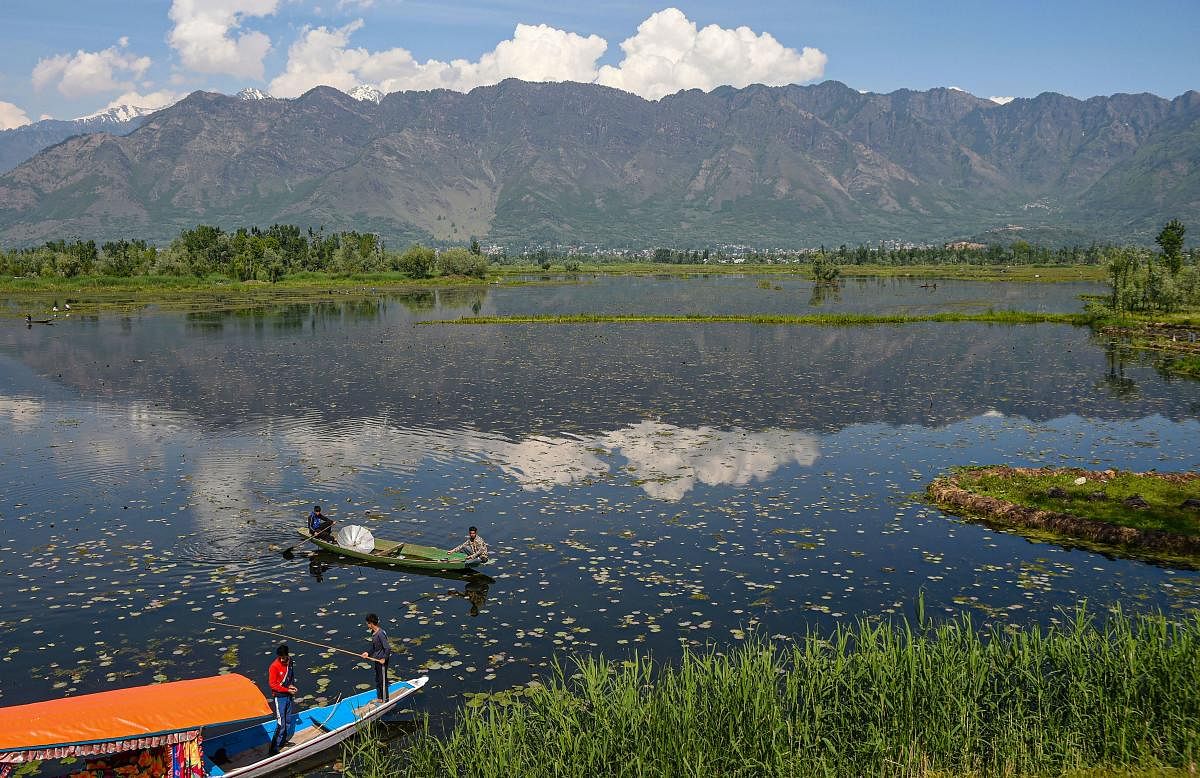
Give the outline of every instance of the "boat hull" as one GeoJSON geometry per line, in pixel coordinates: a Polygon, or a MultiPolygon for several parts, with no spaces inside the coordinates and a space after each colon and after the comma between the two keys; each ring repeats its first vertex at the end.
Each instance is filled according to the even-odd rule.
{"type": "Polygon", "coordinates": [[[375,691],[363,692],[330,705],[305,710],[298,714],[293,745],[272,756],[257,757],[260,751],[265,752],[278,726],[273,720],[248,728],[206,739],[203,744],[206,771],[209,776],[222,776],[226,778],[252,778],[269,775],[306,761],[353,736],[363,725],[375,721],[393,711],[408,697],[429,682],[427,676],[389,685],[389,701],[382,704],[369,705],[375,698],[375,691]],[[212,757],[222,750],[233,755],[224,768],[212,761],[212,757]]]}
{"type": "Polygon", "coordinates": [[[354,559],[384,566],[427,570],[468,571],[472,570],[479,564],[479,560],[467,561],[467,555],[460,553],[453,553],[432,547],[409,543],[401,543],[376,539],[374,553],[366,553],[347,548],[334,543],[310,536],[307,529],[301,528],[298,533],[323,550],[350,559],[354,559]]]}

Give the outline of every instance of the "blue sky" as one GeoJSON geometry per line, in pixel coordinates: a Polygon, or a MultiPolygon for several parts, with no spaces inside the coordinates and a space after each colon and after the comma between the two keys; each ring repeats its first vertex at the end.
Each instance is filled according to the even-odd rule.
{"type": "Polygon", "coordinates": [[[162,104],[200,87],[231,93],[249,85],[287,97],[323,82],[345,89],[362,82],[387,90],[441,86],[464,89],[511,75],[542,80],[594,80],[654,98],[681,88],[711,88],[720,83],[840,81],[867,91],[956,86],[983,97],[1033,96],[1047,90],[1077,96],[1146,91],[1170,97],[1200,86],[1200,58],[1193,37],[1200,24],[1198,0],[1148,0],[1139,3],[1104,0],[960,0],[953,2],[838,0],[783,2],[608,2],[585,4],[530,0],[454,3],[419,0],[0,0],[0,127],[48,116],[68,118],[100,109],[118,98],[162,104]]]}

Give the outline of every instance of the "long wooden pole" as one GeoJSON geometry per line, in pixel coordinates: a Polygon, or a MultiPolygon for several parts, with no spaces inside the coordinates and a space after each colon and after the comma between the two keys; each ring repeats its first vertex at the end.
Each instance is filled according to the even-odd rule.
{"type": "MultiPolygon", "coordinates": [[[[278,631],[266,630],[249,626],[209,620],[211,624],[266,634],[325,649],[350,655],[363,660],[362,653],[352,651],[291,636],[278,631]]],[[[371,657],[366,657],[371,661],[382,664],[384,660],[371,657]]]]}

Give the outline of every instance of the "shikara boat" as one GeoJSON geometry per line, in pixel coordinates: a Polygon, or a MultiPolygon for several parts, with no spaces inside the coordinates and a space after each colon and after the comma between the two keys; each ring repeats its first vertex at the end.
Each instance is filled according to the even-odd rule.
{"type": "Polygon", "coordinates": [[[201,732],[206,727],[250,721],[272,715],[270,705],[254,683],[244,676],[232,674],[89,694],[10,707],[0,708],[0,777],[6,777],[26,763],[73,758],[80,767],[89,766],[102,773],[121,769],[122,774],[184,774],[184,769],[202,769],[201,732]]]}
{"type": "Polygon", "coordinates": [[[372,690],[327,705],[298,712],[294,736],[280,753],[269,757],[267,753],[276,728],[270,705],[254,683],[242,675],[226,675],[136,687],[10,707],[0,709],[0,778],[7,778],[27,763],[71,759],[78,769],[101,774],[180,776],[263,776],[298,764],[353,735],[358,725],[381,718],[427,682],[427,677],[391,684],[389,702],[378,703],[372,690]],[[202,735],[209,728],[225,728],[258,720],[250,726],[210,737],[202,735]]]}
{"type": "Polygon", "coordinates": [[[307,528],[299,528],[297,532],[321,549],[340,556],[386,566],[433,570],[467,571],[480,564],[479,560],[467,561],[467,555],[462,553],[453,553],[434,547],[402,542],[388,541],[376,538],[374,548],[371,552],[362,552],[339,545],[338,543],[311,536],[307,528]]]}

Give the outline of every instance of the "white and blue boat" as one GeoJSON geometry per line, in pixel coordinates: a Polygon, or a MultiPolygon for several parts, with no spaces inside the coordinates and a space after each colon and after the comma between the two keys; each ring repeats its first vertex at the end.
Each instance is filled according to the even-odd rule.
{"type": "Polygon", "coordinates": [[[206,775],[245,778],[267,775],[305,761],[355,734],[359,727],[379,719],[393,711],[408,697],[429,682],[427,675],[411,680],[393,683],[389,686],[389,701],[379,702],[374,689],[341,700],[333,704],[301,710],[294,718],[294,736],[278,754],[269,755],[270,744],[278,726],[274,719],[232,732],[205,738],[202,743],[206,775]]]}

